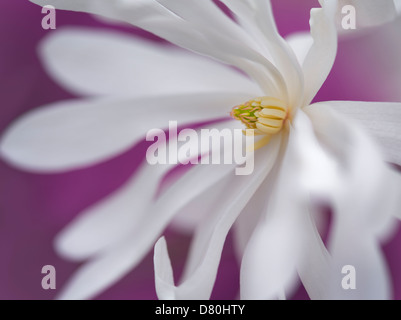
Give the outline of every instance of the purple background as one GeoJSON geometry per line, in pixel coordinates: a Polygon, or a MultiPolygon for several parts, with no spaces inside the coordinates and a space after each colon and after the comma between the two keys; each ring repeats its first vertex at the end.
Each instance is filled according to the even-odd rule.
{"type": "MultiPolygon", "coordinates": [[[[0,299],[52,299],[79,264],[68,262],[57,256],[52,247],[53,237],[70,221],[84,209],[117,188],[131,176],[144,153],[145,145],[140,144],[115,159],[84,170],[49,175],[21,172],[0,160],[0,299]],[[43,290],[41,286],[41,267],[47,264],[54,265],[57,271],[57,290],[43,290]]],[[[41,29],[41,8],[25,0],[13,0],[0,2],[0,135],[14,119],[31,109],[51,102],[75,97],[60,87],[47,76],[40,64],[35,49],[39,41],[52,31],[41,29]]],[[[381,30],[372,31],[387,47],[372,42],[368,36],[341,42],[338,57],[333,71],[316,99],[321,100],[337,99],[394,101],[401,99],[388,79],[394,76],[394,69],[387,56],[394,45],[381,30]]],[[[155,299],[152,254],[149,254],[139,267],[97,298],[102,299],[155,299]]],[[[317,6],[317,0],[274,0],[273,4],[279,29],[283,35],[300,30],[308,30],[309,10],[312,5],[317,6]]],[[[238,265],[234,257],[231,242],[230,235],[223,256],[212,299],[232,299],[237,297],[238,287],[238,265]]],[[[401,298],[401,260],[398,256],[401,240],[399,231],[393,241],[385,246],[392,273],[396,298],[401,298]]],[[[67,25],[89,26],[100,28],[111,28],[85,14],[57,11],[57,28],[67,25]]],[[[167,237],[174,265],[183,265],[190,237],[180,235],[168,230],[167,237]]],[[[119,27],[120,31],[156,39],[154,37],[134,28],[119,27]]],[[[302,289],[297,293],[296,298],[308,298],[302,289]]]]}

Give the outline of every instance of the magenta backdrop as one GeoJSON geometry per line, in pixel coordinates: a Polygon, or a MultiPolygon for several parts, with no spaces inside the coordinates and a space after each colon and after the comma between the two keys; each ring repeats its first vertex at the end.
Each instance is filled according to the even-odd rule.
{"type": "MultiPolygon", "coordinates": [[[[61,259],[53,250],[52,241],[55,235],[82,210],[123,184],[135,170],[143,156],[145,148],[143,143],[116,158],[87,169],[60,174],[45,175],[21,172],[0,160],[0,299],[52,299],[68,278],[79,265],[61,259]],[[55,265],[57,272],[57,290],[43,290],[41,286],[41,267],[48,264],[55,265]]],[[[0,8],[0,40],[1,44],[0,59],[0,135],[14,119],[31,109],[51,102],[75,97],[60,87],[47,76],[40,64],[35,50],[39,41],[52,31],[46,31],[41,28],[41,8],[25,0],[1,1],[0,8]]],[[[355,40],[347,40],[340,43],[339,54],[333,71],[318,96],[317,100],[339,99],[392,101],[401,99],[387,76],[395,71],[383,51],[383,45],[379,46],[373,44],[369,35],[355,40]]],[[[139,267],[96,298],[100,299],[155,299],[152,258],[150,253],[139,267]]],[[[273,0],[277,22],[282,35],[308,29],[309,8],[318,2],[314,0],[273,0]]],[[[239,268],[234,257],[230,235],[223,255],[216,285],[212,295],[212,299],[232,299],[237,297],[238,290],[239,268]]],[[[401,298],[401,260],[398,256],[401,240],[399,231],[392,241],[384,247],[389,260],[394,282],[395,298],[401,298]]],[[[72,25],[101,28],[111,28],[85,14],[57,11],[57,27],[72,25]]],[[[174,265],[182,266],[188,245],[189,237],[179,235],[170,230],[166,232],[174,265]]],[[[371,31],[386,44],[388,52],[399,50],[382,30],[371,31]]],[[[157,38],[144,32],[126,27],[118,27],[121,31],[153,39],[157,38]]],[[[294,298],[300,299],[308,298],[302,288],[294,298]]],[[[392,74],[390,80],[397,75],[392,74]]]]}

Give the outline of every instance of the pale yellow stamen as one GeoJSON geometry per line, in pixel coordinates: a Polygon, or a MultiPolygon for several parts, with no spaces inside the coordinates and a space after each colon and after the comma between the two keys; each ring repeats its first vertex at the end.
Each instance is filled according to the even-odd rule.
{"type": "MultiPolygon", "coordinates": [[[[242,104],[234,107],[231,112],[231,116],[245,124],[248,129],[253,129],[252,135],[258,136],[259,135],[265,135],[255,142],[252,148],[254,150],[258,149],[269,143],[272,136],[280,132],[287,121],[289,112],[286,104],[282,101],[276,98],[270,97],[259,97],[242,104]]],[[[249,130],[244,130],[244,134],[248,134],[249,130]]]]}

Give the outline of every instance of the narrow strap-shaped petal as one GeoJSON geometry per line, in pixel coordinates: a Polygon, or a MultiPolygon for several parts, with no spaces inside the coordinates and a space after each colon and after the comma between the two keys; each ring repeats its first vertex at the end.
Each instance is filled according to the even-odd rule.
{"type": "MultiPolygon", "coordinates": [[[[248,46],[244,46],[241,40],[241,33],[237,32],[232,28],[232,32],[236,32],[237,37],[229,37],[215,29],[208,27],[210,16],[202,16],[204,23],[200,25],[198,19],[193,22],[180,17],[168,8],[167,4],[175,3],[170,1],[163,2],[164,6],[155,0],[143,1],[126,1],[118,0],[112,3],[110,1],[96,0],[80,5],[76,1],[58,0],[45,1],[41,0],[33,0],[40,5],[53,5],[57,8],[95,13],[120,19],[157,35],[179,46],[213,58],[237,67],[241,69],[255,80],[263,90],[284,100],[285,96],[283,90],[285,84],[281,75],[271,62],[266,59],[258,52],[248,46]]],[[[183,1],[182,6],[191,6],[189,2],[183,1]]],[[[181,13],[187,13],[191,11],[181,9],[181,13]]],[[[225,15],[221,11],[219,15],[225,15]]]]}
{"type": "Polygon", "coordinates": [[[335,270],[330,298],[373,299],[386,299],[390,297],[388,271],[379,244],[380,239],[387,236],[393,222],[392,218],[399,214],[400,202],[399,190],[395,190],[391,183],[394,178],[394,173],[385,164],[378,149],[368,135],[363,132],[355,122],[340,115],[322,103],[306,108],[308,114],[313,120],[315,131],[328,150],[342,165],[339,177],[339,189],[331,195],[331,202],[336,216],[333,227],[333,234],[329,244],[335,270]],[[350,265],[355,267],[358,281],[356,290],[338,290],[342,277],[341,270],[344,265],[350,265]]]}
{"type": "Polygon", "coordinates": [[[399,14],[401,14],[401,0],[394,0],[395,8],[396,8],[396,12],[399,14]]]}
{"type": "Polygon", "coordinates": [[[331,256],[323,242],[312,216],[308,209],[311,208],[305,208],[301,222],[302,222],[301,227],[304,228],[303,238],[302,255],[297,265],[297,271],[304,287],[312,300],[318,300],[327,299],[330,295],[333,275],[336,271],[333,265],[333,260],[331,256]]]}
{"type": "Polygon", "coordinates": [[[167,252],[166,246],[159,246],[159,250],[155,250],[155,258],[156,288],[163,289],[157,293],[160,299],[209,299],[215,279],[223,245],[227,234],[236,218],[258,187],[262,183],[274,164],[278,154],[281,137],[276,137],[267,148],[259,150],[255,157],[255,170],[253,174],[248,176],[241,176],[229,175],[212,189],[202,195],[200,202],[205,206],[205,210],[213,212],[208,220],[201,224],[196,233],[194,241],[191,247],[190,254],[183,281],[180,285],[176,286],[162,275],[170,272],[164,271],[167,252]]]}
{"type": "MultiPolygon", "coordinates": [[[[227,170],[223,171],[205,170],[207,166],[199,165],[188,173],[185,177],[166,192],[171,199],[164,197],[155,204],[148,205],[145,216],[137,222],[131,232],[114,245],[83,265],[72,277],[59,295],[59,299],[88,299],[95,296],[113,284],[138,264],[149,251],[167,225],[175,214],[190,201],[206,189],[209,188],[224,175],[228,174],[227,170]],[[194,188],[188,188],[189,181],[194,188]]],[[[213,165],[209,165],[207,169],[213,169],[213,165]]]]}
{"type": "Polygon", "coordinates": [[[168,127],[170,121],[177,121],[178,125],[190,122],[198,122],[225,117],[233,106],[252,97],[252,95],[232,93],[215,93],[203,94],[194,94],[157,96],[142,98],[99,99],[78,101],[66,101],[33,110],[20,118],[10,126],[0,141],[0,153],[2,158],[21,168],[36,171],[61,171],[91,165],[115,156],[119,153],[126,150],[145,137],[146,133],[151,129],[168,127]]]}
{"type": "Polygon", "coordinates": [[[169,46],[154,43],[114,32],[101,31],[90,29],[63,28],[54,33],[49,34],[41,44],[40,51],[42,62],[52,77],[65,87],[78,94],[89,95],[107,95],[120,94],[132,96],[141,96],[192,92],[239,91],[239,90],[258,93],[258,86],[242,74],[213,61],[187,51],[169,46]]]}
{"type": "Polygon", "coordinates": [[[343,212],[341,217],[348,221],[350,225],[359,224],[368,229],[374,234],[378,234],[386,225],[391,216],[398,210],[398,206],[392,206],[394,194],[387,191],[386,185],[393,174],[392,170],[386,164],[378,146],[370,135],[366,133],[358,123],[329,108],[330,104],[318,103],[304,109],[313,120],[315,130],[319,138],[325,145],[328,151],[341,165],[339,172],[339,189],[337,194],[333,194],[332,200],[335,204],[336,211],[343,212]],[[345,213],[352,210],[352,215],[345,213]]]}
{"type": "Polygon", "coordinates": [[[241,262],[244,252],[248,242],[252,235],[259,221],[261,215],[267,210],[267,206],[268,202],[274,183],[272,183],[272,178],[274,177],[273,170],[277,170],[274,167],[268,177],[261,185],[247,204],[235,222],[233,235],[234,237],[234,244],[237,257],[239,262],[241,262]]]}
{"type": "Polygon", "coordinates": [[[308,32],[298,32],[290,34],[286,38],[286,40],[288,44],[292,49],[300,65],[303,65],[305,59],[313,44],[313,39],[310,33],[308,32]]]}
{"type": "Polygon", "coordinates": [[[379,145],[384,153],[386,161],[401,165],[401,103],[373,102],[338,101],[337,101],[323,102],[323,104],[331,108],[360,123],[372,136],[376,138],[379,145]]]}
{"type": "Polygon", "coordinates": [[[275,23],[271,6],[270,1],[258,0],[255,1],[251,0],[221,0],[230,10],[234,12],[245,29],[249,32],[250,36],[255,38],[261,45],[266,44],[261,48],[265,48],[269,57],[270,56],[285,80],[288,97],[288,103],[296,108],[302,102],[299,100],[303,93],[303,74],[300,66],[293,52],[286,42],[279,34],[275,23]]]}
{"type": "Polygon", "coordinates": [[[337,0],[326,0],[322,2],[322,8],[316,8],[311,10],[311,17],[310,21],[311,29],[311,33],[314,42],[305,59],[303,66],[305,86],[305,99],[303,105],[308,105],[319,90],[326,79],[334,63],[337,50],[337,35],[335,23],[335,14],[337,7],[337,0]]]}
{"type": "Polygon", "coordinates": [[[314,134],[312,124],[303,111],[299,110],[293,124],[278,178],[273,180],[274,188],[268,202],[267,210],[263,215],[248,244],[245,252],[241,268],[241,297],[247,299],[273,299],[278,297],[283,290],[291,290],[295,284],[295,270],[305,258],[305,250],[317,249],[315,243],[306,245],[306,241],[311,241],[304,235],[311,230],[305,226],[305,215],[309,215],[308,210],[311,195],[325,198],[332,190],[336,188],[337,182],[335,178],[336,167],[331,158],[325,154],[324,150],[320,146],[314,134]]]}
{"type": "Polygon", "coordinates": [[[349,226],[338,226],[331,244],[330,249],[334,262],[334,270],[330,294],[328,298],[333,299],[377,300],[390,299],[392,295],[390,274],[384,253],[380,244],[376,238],[369,233],[365,234],[363,228],[350,230],[349,226]],[[347,274],[350,278],[355,277],[355,289],[344,290],[347,286],[347,274]],[[351,270],[347,269],[349,265],[353,268],[351,270]],[[349,273],[355,271],[355,274],[349,273]]]}
{"type": "Polygon", "coordinates": [[[268,299],[277,299],[283,291],[292,290],[296,280],[295,262],[298,257],[297,245],[295,241],[299,228],[295,228],[295,221],[288,220],[287,216],[285,217],[277,217],[259,222],[250,239],[244,254],[241,266],[241,278],[240,283],[241,295],[241,299],[263,300],[268,299]]]}
{"type": "Polygon", "coordinates": [[[182,210],[190,203],[200,195],[223,179],[228,175],[234,175],[235,163],[229,165],[197,165],[189,171],[169,188],[158,198],[156,202],[149,203],[145,209],[146,213],[134,224],[130,233],[121,238],[119,242],[109,247],[84,265],[76,272],[63,289],[59,296],[60,299],[87,299],[95,296],[114,283],[138,264],[145,255],[152,247],[165,228],[176,214],[182,210]]]}
{"type": "MultiPolygon", "coordinates": [[[[129,181],[107,197],[87,209],[83,212],[57,235],[56,240],[56,248],[57,252],[68,259],[77,260],[83,260],[107,250],[120,241],[136,228],[139,221],[147,213],[147,209],[154,200],[161,182],[165,174],[170,170],[175,167],[175,164],[157,165],[151,165],[145,161],[129,181]]],[[[191,144],[199,153],[190,156],[197,158],[207,152],[211,152],[209,145],[202,144],[200,132],[198,129],[198,139],[185,142],[186,145],[191,144]]],[[[232,129],[239,125],[234,121],[226,122],[218,124],[213,124],[211,127],[219,130],[228,128],[232,129]]],[[[159,146],[159,152],[163,153],[162,149],[167,150],[168,144],[164,146],[159,146]]],[[[178,148],[184,144],[178,141],[178,148]]],[[[178,164],[182,160],[178,154],[178,164]]],[[[211,128],[205,126],[201,129],[211,128]]]]}

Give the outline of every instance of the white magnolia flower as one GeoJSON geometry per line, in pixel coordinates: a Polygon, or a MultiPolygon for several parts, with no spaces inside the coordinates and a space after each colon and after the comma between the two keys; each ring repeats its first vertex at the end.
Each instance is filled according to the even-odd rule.
{"type": "MultiPolygon", "coordinates": [[[[60,298],[90,298],[114,283],[135,266],[151,248],[174,217],[189,215],[199,218],[182,282],[176,287],[164,237],[157,241],[154,254],[156,289],[160,299],[206,299],[210,297],[227,232],[235,225],[239,256],[241,260],[241,299],[260,299],[280,297],[294,286],[297,273],[311,298],[390,298],[391,290],[386,264],[379,243],[388,233],[393,217],[399,215],[399,176],[386,165],[381,156],[383,150],[386,161],[401,164],[401,104],[354,102],[346,101],[311,103],[332,68],[337,47],[336,22],[337,1],[321,1],[322,7],[311,10],[311,41],[286,42],[277,32],[269,0],[220,0],[236,15],[237,23],[230,19],[212,1],[182,0],[85,0],[34,0],[41,5],[51,4],[57,8],[94,13],[133,24],[166,39],[174,44],[240,69],[240,73],[216,62],[179,49],[148,43],[112,33],[77,30],[60,31],[51,36],[41,48],[48,71],[70,90],[87,95],[108,95],[74,102],[67,101],[36,109],[16,121],[3,136],[0,146],[1,157],[23,169],[44,172],[58,172],[92,165],[121,153],[143,138],[149,129],[167,126],[169,120],[176,120],[181,124],[199,122],[225,117],[234,105],[233,115],[261,134],[255,153],[255,170],[251,176],[234,175],[235,165],[200,165],[193,168],[154,201],[154,196],[162,178],[174,165],[154,166],[144,163],[137,174],[119,190],[81,215],[58,236],[56,248],[63,256],[77,260],[88,260],[71,279],[60,298]],[[335,213],[328,247],[324,245],[316,224],[315,200],[328,202],[335,213]],[[358,286],[356,290],[341,289],[342,267],[351,264],[357,271],[358,286]],[[360,120],[381,145],[381,152],[367,133],[354,120],[360,120]],[[251,119],[244,116],[247,100],[254,108],[251,119]]],[[[222,123],[225,128],[243,126],[239,120],[222,123]]]]}

